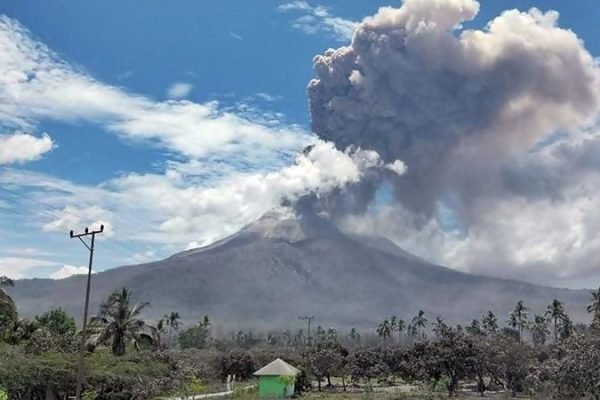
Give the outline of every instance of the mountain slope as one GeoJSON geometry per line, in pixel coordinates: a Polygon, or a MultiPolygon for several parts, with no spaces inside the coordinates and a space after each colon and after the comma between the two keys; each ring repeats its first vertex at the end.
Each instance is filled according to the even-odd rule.
{"type": "MultiPolygon", "coordinates": [[[[272,212],[233,235],[209,246],[176,254],[164,260],[143,265],[121,267],[94,275],[91,308],[92,314],[112,290],[124,286],[132,290],[137,299],[153,303],[146,316],[155,319],[170,311],[179,311],[186,320],[197,320],[207,313],[225,327],[289,327],[298,325],[297,315],[315,315],[320,323],[325,325],[371,327],[392,314],[408,319],[421,308],[432,318],[438,314],[452,322],[467,322],[490,309],[496,311],[501,321],[521,298],[536,312],[542,312],[555,297],[563,301],[576,320],[586,320],[585,307],[590,292],[542,287],[520,282],[465,274],[429,263],[401,249],[386,239],[343,234],[326,219],[317,215],[294,216],[282,210],[272,212]]],[[[85,277],[79,276],[57,281],[37,279],[18,281],[12,292],[22,314],[30,316],[53,307],[62,307],[80,316],[85,277]]]]}

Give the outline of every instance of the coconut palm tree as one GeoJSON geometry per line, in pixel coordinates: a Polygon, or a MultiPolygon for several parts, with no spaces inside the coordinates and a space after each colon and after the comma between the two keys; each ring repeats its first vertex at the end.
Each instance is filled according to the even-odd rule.
{"type": "Polygon", "coordinates": [[[521,299],[517,304],[514,310],[510,315],[508,323],[512,328],[518,330],[519,334],[519,342],[522,342],[522,338],[523,330],[527,328],[528,310],[529,309],[525,307],[524,303],[521,299]]]}
{"type": "Polygon", "coordinates": [[[412,324],[415,329],[416,329],[417,333],[418,336],[419,332],[422,334],[422,338],[425,338],[425,333],[424,329],[425,329],[427,323],[427,319],[423,316],[425,316],[425,312],[423,310],[419,310],[418,314],[412,319],[412,324]]]}
{"type": "Polygon", "coordinates": [[[172,312],[169,314],[164,316],[163,319],[168,327],[168,333],[169,341],[170,345],[172,345],[176,336],[178,331],[181,324],[181,318],[178,312],[172,312]]]}
{"type": "Polygon", "coordinates": [[[497,333],[499,328],[497,318],[494,313],[490,310],[489,312],[482,317],[482,326],[486,333],[488,334],[492,334],[492,335],[497,333]]]}
{"type": "Polygon", "coordinates": [[[538,315],[534,315],[534,321],[531,325],[530,329],[533,337],[533,341],[535,345],[541,345],[545,344],[547,338],[550,333],[548,326],[548,320],[544,316],[538,315]]]}
{"type": "Polygon", "coordinates": [[[559,324],[563,321],[566,316],[563,305],[558,299],[554,299],[552,303],[549,305],[545,314],[545,317],[553,322],[554,343],[558,343],[559,324]]]}
{"type": "Polygon", "coordinates": [[[385,343],[387,339],[391,336],[392,328],[390,321],[386,319],[377,327],[376,331],[378,335],[379,336],[383,338],[384,342],[385,343]]]}
{"type": "Polygon", "coordinates": [[[405,321],[401,319],[397,319],[396,322],[395,326],[395,330],[398,334],[399,339],[401,338],[402,334],[406,328],[406,323],[405,321]]]}
{"type": "Polygon", "coordinates": [[[596,328],[600,328],[600,287],[598,290],[592,293],[592,301],[587,307],[588,313],[592,314],[592,326],[596,328]]]}
{"type": "Polygon", "coordinates": [[[120,356],[126,354],[126,344],[128,341],[133,342],[137,350],[141,339],[145,339],[154,342],[153,335],[149,335],[146,331],[151,330],[145,322],[139,317],[143,309],[149,305],[149,303],[138,303],[130,306],[132,293],[124,287],[112,293],[109,297],[106,302],[101,305],[99,314],[91,319],[90,330],[95,334],[92,341],[92,347],[98,344],[106,342],[110,340],[113,354],[120,356]]]}

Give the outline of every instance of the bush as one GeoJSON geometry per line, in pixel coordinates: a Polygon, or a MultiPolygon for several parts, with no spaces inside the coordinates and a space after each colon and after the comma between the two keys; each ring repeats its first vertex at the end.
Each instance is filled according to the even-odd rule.
{"type": "MultiPolygon", "coordinates": [[[[142,353],[118,358],[107,352],[97,352],[86,357],[86,379],[84,389],[90,391],[95,390],[97,400],[122,398],[131,400],[151,398],[175,388],[182,379],[170,358],[157,355],[142,353]]],[[[26,355],[16,352],[0,353],[0,380],[4,385],[9,398],[22,399],[45,398],[47,392],[53,393],[56,398],[65,398],[75,393],[77,355],[52,352],[35,355],[26,355]]]]}

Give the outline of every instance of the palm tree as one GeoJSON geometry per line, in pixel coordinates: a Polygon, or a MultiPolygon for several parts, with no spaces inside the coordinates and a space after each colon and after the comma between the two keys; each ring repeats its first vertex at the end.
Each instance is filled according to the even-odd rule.
{"type": "Polygon", "coordinates": [[[145,322],[139,316],[143,309],[149,305],[149,303],[138,303],[130,307],[131,297],[132,292],[124,288],[112,292],[106,302],[101,305],[99,314],[91,319],[90,329],[96,333],[93,341],[93,345],[105,342],[110,339],[112,342],[111,346],[113,354],[120,356],[126,354],[126,341],[132,341],[137,349],[142,338],[153,340],[151,336],[146,333],[144,329],[149,329],[145,322]]]}
{"type": "Polygon", "coordinates": [[[600,328],[600,287],[598,291],[592,292],[592,301],[587,307],[588,313],[592,314],[592,327],[600,328]]]}
{"type": "Polygon", "coordinates": [[[377,327],[376,331],[379,336],[383,338],[385,344],[387,337],[388,339],[391,335],[392,330],[390,321],[386,319],[377,327]]]}
{"type": "Polygon", "coordinates": [[[534,322],[532,323],[530,328],[533,336],[533,341],[535,345],[543,345],[546,341],[546,339],[550,333],[548,326],[548,320],[544,316],[538,315],[534,315],[534,322]]]}
{"type": "Polygon", "coordinates": [[[548,319],[553,321],[554,343],[558,343],[558,336],[559,324],[563,321],[566,316],[563,305],[558,299],[554,299],[552,303],[548,307],[545,316],[548,319]]]}
{"type": "Polygon", "coordinates": [[[396,322],[395,327],[395,331],[399,333],[398,334],[399,338],[400,338],[406,327],[406,325],[405,321],[401,319],[397,319],[396,322]]]}
{"type": "Polygon", "coordinates": [[[487,314],[482,317],[482,325],[484,330],[489,334],[495,334],[497,333],[499,328],[498,326],[498,322],[497,318],[494,313],[490,310],[487,314]]]}
{"type": "Polygon", "coordinates": [[[433,332],[434,332],[436,336],[441,337],[448,331],[449,327],[445,322],[442,317],[438,316],[433,324],[433,332]]]}
{"type": "Polygon", "coordinates": [[[527,328],[528,308],[524,306],[522,299],[517,304],[514,310],[510,315],[508,323],[513,329],[517,329],[519,333],[519,342],[522,342],[522,338],[523,330],[527,328]]]}
{"type": "Polygon", "coordinates": [[[427,323],[427,319],[424,317],[425,313],[423,310],[420,310],[417,315],[413,318],[412,323],[413,327],[417,330],[417,335],[420,331],[422,333],[422,337],[425,338],[425,333],[424,329],[425,329],[427,323]]]}
{"type": "Polygon", "coordinates": [[[181,322],[180,323],[181,318],[178,312],[171,312],[170,314],[163,317],[165,323],[168,327],[169,344],[172,345],[179,329],[181,322]]]}

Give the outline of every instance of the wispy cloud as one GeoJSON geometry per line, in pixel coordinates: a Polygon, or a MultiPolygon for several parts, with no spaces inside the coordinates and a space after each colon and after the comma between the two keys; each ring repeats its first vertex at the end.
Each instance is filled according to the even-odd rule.
{"type": "Polygon", "coordinates": [[[175,82],[168,88],[167,92],[167,96],[172,99],[180,99],[188,97],[192,91],[194,86],[192,84],[183,82],[175,82]]]}
{"type": "Polygon", "coordinates": [[[354,31],[358,25],[358,22],[353,21],[332,15],[326,7],[320,5],[314,6],[305,1],[295,1],[278,6],[277,10],[281,12],[293,12],[300,15],[293,20],[291,24],[293,28],[300,30],[308,34],[326,33],[332,35],[337,41],[347,41],[351,39],[354,31]]]}
{"type": "MultiPolygon", "coordinates": [[[[190,158],[206,157],[212,154],[235,154],[238,159],[258,158],[281,151],[296,151],[306,145],[309,135],[301,128],[281,122],[267,124],[262,121],[250,120],[232,110],[227,110],[217,102],[198,103],[182,100],[160,102],[98,81],[79,69],[68,64],[43,44],[32,39],[30,33],[19,23],[5,16],[0,16],[0,126],[16,129],[35,131],[39,122],[44,120],[71,121],[83,120],[100,124],[108,130],[129,138],[148,141],[190,158]]],[[[192,88],[182,85],[173,88],[175,97],[184,96],[192,88]]]]}
{"type": "Polygon", "coordinates": [[[230,37],[235,39],[238,40],[244,40],[244,39],[241,35],[237,34],[234,32],[230,32],[229,35],[230,37]]]}

